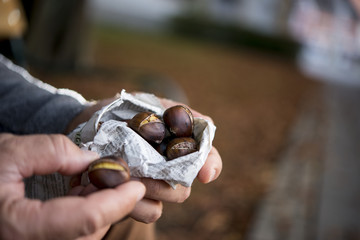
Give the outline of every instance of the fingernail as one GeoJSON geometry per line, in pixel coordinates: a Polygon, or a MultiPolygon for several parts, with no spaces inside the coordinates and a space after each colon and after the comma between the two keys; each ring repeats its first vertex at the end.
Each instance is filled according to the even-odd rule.
{"type": "Polygon", "coordinates": [[[144,194],[142,193],[138,195],[137,198],[137,202],[143,199],[144,198],[144,194]]]}
{"type": "Polygon", "coordinates": [[[142,188],[141,192],[140,190],[137,197],[137,201],[139,201],[143,199],[146,191],[145,185],[141,184],[142,188]]]}
{"type": "Polygon", "coordinates": [[[212,169],[210,175],[209,182],[214,181],[216,179],[216,175],[217,171],[214,169],[212,169]]]}
{"type": "Polygon", "coordinates": [[[99,154],[93,151],[85,150],[83,150],[83,153],[85,157],[85,159],[89,161],[99,158],[99,154]]]}

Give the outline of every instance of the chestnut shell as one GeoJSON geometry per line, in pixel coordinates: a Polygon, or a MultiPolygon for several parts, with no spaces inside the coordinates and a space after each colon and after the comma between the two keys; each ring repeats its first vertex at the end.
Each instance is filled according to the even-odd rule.
{"type": "Polygon", "coordinates": [[[117,186],[130,180],[130,171],[128,166],[126,162],[122,158],[113,156],[109,156],[98,159],[92,162],[88,168],[88,176],[91,183],[98,188],[102,189],[107,188],[113,188],[117,186]]]}
{"type": "Polygon", "coordinates": [[[191,137],[193,132],[194,119],[191,110],[185,106],[181,105],[176,105],[165,110],[163,117],[164,122],[167,128],[171,134],[177,137],[191,137]]]}
{"type": "Polygon", "coordinates": [[[137,114],[128,122],[130,127],[147,141],[152,144],[156,143],[157,144],[161,143],[165,136],[165,126],[161,119],[157,117],[154,113],[148,112],[141,112],[137,114]]]}
{"type": "Polygon", "coordinates": [[[170,141],[167,146],[166,151],[166,155],[169,161],[170,160],[198,151],[197,150],[197,143],[193,138],[189,138],[187,137],[185,138],[176,138],[170,141]]]}

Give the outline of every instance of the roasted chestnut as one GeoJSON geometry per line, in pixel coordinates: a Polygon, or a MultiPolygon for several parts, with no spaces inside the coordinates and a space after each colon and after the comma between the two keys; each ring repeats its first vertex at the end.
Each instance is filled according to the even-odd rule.
{"type": "Polygon", "coordinates": [[[164,122],[167,128],[171,134],[177,137],[191,137],[192,135],[194,122],[193,115],[190,109],[185,106],[181,105],[176,105],[165,110],[163,117],[164,122]]]}
{"type": "Polygon", "coordinates": [[[168,143],[174,138],[170,137],[165,137],[161,143],[159,144],[157,144],[153,145],[153,146],[158,153],[164,156],[166,156],[166,150],[168,143]]]}
{"type": "Polygon", "coordinates": [[[150,143],[154,143],[159,144],[161,143],[165,136],[165,126],[161,119],[158,118],[154,113],[148,112],[141,112],[137,114],[128,122],[128,123],[130,127],[146,140],[150,143]]]}
{"type": "Polygon", "coordinates": [[[187,138],[189,137],[185,138],[176,138],[170,141],[167,146],[166,151],[166,155],[168,160],[171,160],[197,151],[197,145],[196,141],[192,138],[187,138]]]}
{"type": "Polygon", "coordinates": [[[126,162],[122,158],[113,156],[106,156],[108,157],[103,157],[91,163],[88,168],[88,177],[91,183],[98,188],[102,189],[105,188],[113,188],[117,186],[130,180],[130,173],[129,168],[126,162]]]}

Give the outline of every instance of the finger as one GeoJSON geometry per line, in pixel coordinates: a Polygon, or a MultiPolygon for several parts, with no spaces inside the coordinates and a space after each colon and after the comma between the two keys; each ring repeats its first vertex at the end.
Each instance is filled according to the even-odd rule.
{"type": "Polygon", "coordinates": [[[165,98],[159,98],[160,102],[163,106],[164,108],[168,108],[173,106],[181,104],[181,103],[173,101],[173,100],[165,98]]]}
{"type": "Polygon", "coordinates": [[[81,192],[83,191],[85,187],[80,185],[72,188],[71,188],[67,194],[69,196],[80,196],[81,192]]]}
{"type": "Polygon", "coordinates": [[[110,98],[101,100],[95,102],[91,102],[89,106],[86,108],[74,118],[72,120],[68,125],[65,130],[64,133],[67,134],[71,132],[73,130],[80,124],[89,120],[95,112],[99,110],[103,107],[109,104],[115,100],[116,100],[116,97],[112,97],[114,98],[110,98]]]}
{"type": "Polygon", "coordinates": [[[195,110],[191,109],[191,111],[194,117],[197,117],[202,118],[209,121],[213,123],[214,122],[211,117],[210,117],[206,115],[204,115],[195,110]]]}
{"type": "Polygon", "coordinates": [[[80,193],[79,195],[82,196],[86,196],[90,194],[99,190],[99,189],[92,184],[88,184],[80,193]]]}
{"type": "Polygon", "coordinates": [[[141,178],[141,182],[146,186],[146,192],[145,197],[150,199],[168,202],[178,203],[182,203],[183,202],[189,197],[191,192],[191,188],[182,186],[183,185],[177,185],[175,190],[170,185],[165,182],[160,180],[156,180],[148,178],[141,178]]]}
{"type": "Polygon", "coordinates": [[[78,238],[75,240],[94,240],[103,239],[103,238],[107,232],[110,228],[111,225],[108,225],[104,227],[94,233],[90,235],[78,238]]]}
{"type": "Polygon", "coordinates": [[[220,173],[222,169],[222,161],[220,156],[216,148],[212,146],[212,148],[205,163],[201,169],[200,170],[197,177],[200,182],[204,183],[208,183],[215,180],[220,174],[220,173]]]}
{"type": "Polygon", "coordinates": [[[18,181],[24,178],[29,177],[35,174],[41,175],[48,174],[55,172],[59,172],[62,174],[76,174],[85,169],[89,163],[98,157],[97,153],[81,150],[64,135],[41,135],[17,136],[12,135],[12,137],[8,138],[1,142],[0,149],[3,158],[8,158],[12,161],[0,161],[0,173],[8,174],[3,179],[10,181],[18,181]]]}
{"type": "Polygon", "coordinates": [[[89,184],[85,186],[77,186],[69,190],[68,194],[66,195],[73,196],[86,196],[94,192],[99,191],[98,187],[97,189],[93,184],[89,184]]]}
{"type": "Polygon", "coordinates": [[[161,217],[163,208],[163,205],[161,201],[144,198],[136,204],[135,208],[133,210],[130,214],[131,215],[129,216],[138,221],[146,223],[152,223],[156,221],[161,217]]]}
{"type": "Polygon", "coordinates": [[[8,208],[2,208],[6,209],[7,221],[11,221],[10,228],[15,228],[19,234],[19,239],[24,239],[20,237],[26,237],[30,239],[53,239],[52,236],[58,236],[59,239],[73,239],[77,237],[91,235],[102,228],[119,220],[128,214],[134,207],[137,201],[141,199],[145,192],[144,185],[138,182],[131,181],[113,189],[108,189],[96,192],[85,197],[69,197],[59,198],[43,202],[36,200],[23,199],[16,201],[10,202],[8,208]],[[22,236],[24,232],[27,236],[22,236]]]}

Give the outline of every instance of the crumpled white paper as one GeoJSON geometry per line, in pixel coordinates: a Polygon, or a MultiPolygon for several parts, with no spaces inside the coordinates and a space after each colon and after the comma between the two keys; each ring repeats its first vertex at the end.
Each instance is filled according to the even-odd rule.
{"type": "Polygon", "coordinates": [[[165,181],[174,188],[178,183],[189,188],[204,163],[212,147],[212,142],[214,138],[216,127],[212,122],[199,118],[194,118],[194,138],[199,144],[199,151],[168,161],[161,155],[147,142],[139,135],[130,128],[124,120],[130,119],[139,112],[146,111],[151,111],[158,115],[163,116],[164,108],[157,97],[151,94],[140,93],[135,95],[129,94],[123,89],[119,98],[99,111],[94,114],[89,121],[78,126],[69,136],[74,142],[82,148],[97,152],[101,156],[114,155],[122,157],[129,165],[131,176],[138,177],[146,177],[165,181]]]}

